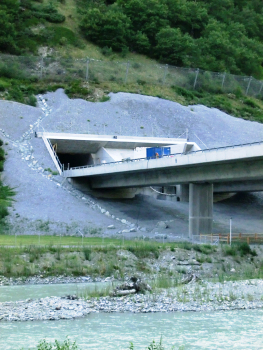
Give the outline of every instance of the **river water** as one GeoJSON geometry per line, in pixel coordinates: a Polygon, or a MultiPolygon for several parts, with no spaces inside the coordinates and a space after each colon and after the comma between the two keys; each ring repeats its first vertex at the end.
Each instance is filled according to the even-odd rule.
{"type": "MultiPolygon", "coordinates": [[[[92,283],[83,283],[75,284],[77,283],[61,284],[47,284],[25,285],[3,286],[0,287],[0,302],[9,301],[13,301],[24,300],[30,298],[34,299],[38,298],[42,298],[50,296],[80,295],[80,296],[88,290],[94,291],[95,290],[101,290],[107,287],[112,283],[100,282],[92,283]]],[[[117,283],[114,284],[117,285],[117,283]]]]}
{"type": "MultiPolygon", "coordinates": [[[[72,320],[21,322],[0,322],[0,350],[13,350],[33,348],[41,339],[46,338],[49,342],[57,339],[63,341],[68,335],[71,340],[75,340],[81,349],[97,350],[98,349],[117,350],[127,349],[131,340],[134,344],[136,350],[145,349],[153,339],[158,340],[163,336],[163,344],[170,350],[171,346],[184,349],[263,349],[263,310],[246,310],[207,312],[185,312],[144,314],[118,313],[107,314],[103,313],[93,313],[84,318],[72,320]]],[[[60,295],[62,285],[42,286],[42,288],[46,287],[45,294],[48,290],[49,295],[60,295]]],[[[32,295],[41,286],[15,286],[10,288],[17,290],[27,290],[27,295],[32,295]]],[[[7,287],[0,287],[0,296],[2,290],[7,287]]]]}

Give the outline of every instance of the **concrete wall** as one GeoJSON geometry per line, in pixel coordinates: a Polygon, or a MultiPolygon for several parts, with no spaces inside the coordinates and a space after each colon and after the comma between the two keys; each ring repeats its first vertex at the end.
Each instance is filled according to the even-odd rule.
{"type": "Polygon", "coordinates": [[[102,149],[101,147],[97,153],[92,155],[92,156],[94,160],[94,164],[98,164],[107,163],[115,162],[116,160],[110,155],[106,149],[102,147],[102,149]]]}
{"type": "Polygon", "coordinates": [[[189,236],[192,237],[193,235],[206,234],[211,234],[213,225],[213,184],[190,184],[189,189],[189,236]]]}

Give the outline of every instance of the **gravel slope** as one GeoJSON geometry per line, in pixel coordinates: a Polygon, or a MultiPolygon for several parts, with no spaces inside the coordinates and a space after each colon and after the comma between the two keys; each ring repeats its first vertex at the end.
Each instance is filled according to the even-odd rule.
{"type": "MultiPolygon", "coordinates": [[[[34,131],[67,132],[101,134],[115,134],[147,136],[185,137],[187,128],[189,132],[189,139],[198,143],[200,147],[207,148],[253,142],[263,140],[263,124],[255,123],[232,117],[218,110],[200,106],[192,106],[184,107],[177,103],[153,97],[124,93],[110,94],[110,100],[103,103],[92,103],[80,99],[70,100],[61,89],[54,92],[38,96],[39,104],[36,108],[9,101],[0,100],[0,136],[6,144],[7,157],[3,178],[5,183],[16,188],[17,193],[9,219],[12,225],[11,232],[25,233],[50,232],[51,234],[88,232],[89,228],[102,228],[105,233],[112,234],[124,231],[126,235],[141,236],[146,234],[165,233],[180,237],[188,235],[188,203],[162,201],[141,195],[133,200],[97,200],[76,190],[59,176],[52,176],[47,168],[55,169],[42,140],[34,138],[34,131]],[[159,221],[167,221],[169,228],[163,229],[157,225],[159,221]],[[128,232],[135,231],[133,225],[140,226],[138,232],[128,232]],[[108,225],[114,225],[115,229],[108,229],[108,225]]],[[[263,216],[263,198],[261,194],[246,194],[215,204],[214,209],[214,232],[223,232],[228,230],[229,218],[233,217],[233,229],[242,232],[262,232],[263,216]]]]}

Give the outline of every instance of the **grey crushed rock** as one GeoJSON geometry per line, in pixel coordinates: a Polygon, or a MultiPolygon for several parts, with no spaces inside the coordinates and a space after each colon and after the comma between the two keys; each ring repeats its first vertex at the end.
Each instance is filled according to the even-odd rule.
{"type": "Polygon", "coordinates": [[[72,300],[62,297],[48,297],[34,300],[30,299],[14,302],[6,302],[0,303],[0,321],[24,321],[47,320],[71,319],[85,316],[92,312],[104,312],[108,313],[117,312],[147,313],[156,312],[209,311],[215,311],[220,310],[225,311],[239,309],[254,309],[263,307],[262,295],[263,291],[263,280],[253,280],[251,281],[242,281],[218,283],[206,282],[196,283],[196,282],[180,287],[157,293],[149,294],[136,294],[131,296],[119,297],[109,297],[93,298],[86,300],[80,299],[72,300]]]}

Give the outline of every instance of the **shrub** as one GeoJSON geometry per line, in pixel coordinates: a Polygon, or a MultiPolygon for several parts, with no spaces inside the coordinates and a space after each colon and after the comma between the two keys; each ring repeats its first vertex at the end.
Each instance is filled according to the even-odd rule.
{"type": "Polygon", "coordinates": [[[250,107],[255,108],[259,108],[258,104],[251,99],[247,98],[244,100],[244,104],[248,105],[250,107]]]}
{"type": "Polygon", "coordinates": [[[242,243],[237,246],[241,256],[248,255],[246,254],[251,254],[252,252],[250,246],[245,242],[243,243],[242,243]]]}
{"type": "Polygon", "coordinates": [[[1,147],[0,150],[0,161],[3,161],[5,158],[5,153],[3,149],[1,147]]]}
{"type": "Polygon", "coordinates": [[[111,56],[112,54],[112,48],[107,46],[103,46],[105,47],[101,48],[101,50],[100,50],[103,55],[107,57],[107,56],[111,56]]]}
{"type": "Polygon", "coordinates": [[[249,245],[245,242],[241,243],[235,243],[230,246],[226,245],[227,246],[223,246],[223,249],[224,255],[234,256],[239,255],[242,257],[249,254],[253,255],[257,253],[253,251],[252,251],[249,245]]]}
{"type": "Polygon", "coordinates": [[[56,339],[54,343],[51,343],[47,342],[45,339],[41,341],[40,342],[37,346],[37,350],[77,350],[79,349],[75,342],[72,343],[69,339],[66,339],[63,343],[59,343],[56,339]]]}
{"type": "Polygon", "coordinates": [[[110,100],[110,97],[108,96],[104,96],[100,98],[100,102],[105,102],[110,100]]]}
{"type": "Polygon", "coordinates": [[[139,69],[141,66],[142,65],[136,62],[132,64],[132,67],[135,69],[139,69]]]}
{"type": "Polygon", "coordinates": [[[145,85],[146,83],[146,81],[139,79],[137,79],[137,83],[140,85],[145,85]]]}
{"type": "Polygon", "coordinates": [[[27,99],[26,101],[28,105],[35,107],[37,106],[37,100],[35,96],[34,95],[30,95],[27,99]]]}
{"type": "Polygon", "coordinates": [[[127,250],[131,252],[136,256],[139,258],[146,258],[154,256],[157,259],[159,257],[159,253],[158,246],[154,244],[147,243],[141,244],[143,243],[139,244],[135,243],[137,244],[126,247],[127,250]]]}
{"type": "Polygon", "coordinates": [[[175,91],[178,94],[188,99],[194,99],[195,96],[194,93],[184,88],[180,87],[172,86],[172,87],[175,91]]]}
{"type": "Polygon", "coordinates": [[[91,252],[92,252],[90,248],[84,247],[83,250],[84,255],[85,259],[86,260],[90,261],[91,259],[91,252]]]}

